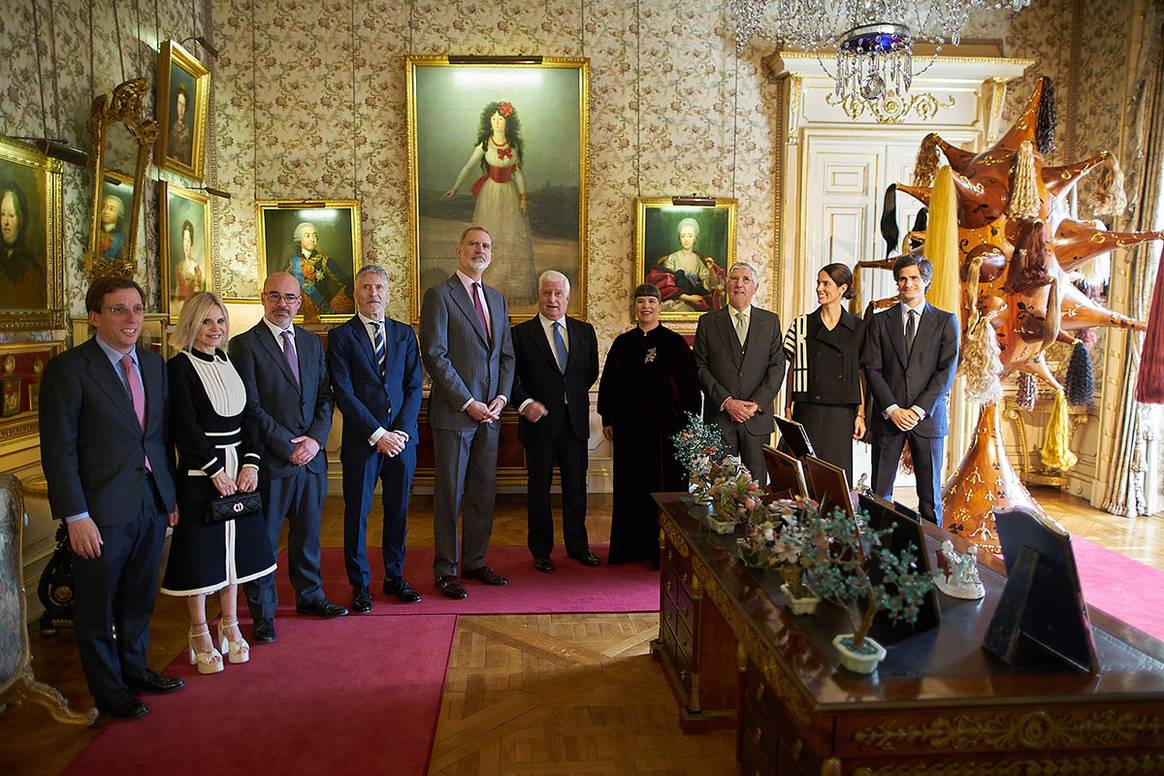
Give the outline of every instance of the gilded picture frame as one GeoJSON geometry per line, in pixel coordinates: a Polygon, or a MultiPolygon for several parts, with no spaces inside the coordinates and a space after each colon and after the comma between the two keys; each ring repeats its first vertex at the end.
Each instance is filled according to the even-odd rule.
{"type": "Polygon", "coordinates": [[[659,287],[661,295],[660,321],[696,321],[704,313],[727,305],[727,273],[736,257],[736,235],[737,201],[732,198],[717,198],[699,201],[675,197],[635,198],[635,276],[631,288],[647,281],[659,287]]]}
{"type": "Polygon", "coordinates": [[[511,319],[525,318],[537,311],[537,276],[547,269],[559,270],[570,279],[569,314],[585,319],[586,305],[589,60],[537,57],[525,59],[409,56],[406,61],[409,162],[409,206],[413,276],[413,320],[418,321],[423,293],[456,271],[454,250],[465,227],[482,225],[492,236],[493,260],[483,279],[506,296],[511,319]]]}
{"type": "Polygon", "coordinates": [[[301,283],[303,299],[300,311],[303,320],[336,323],[348,320],[355,312],[354,276],[362,265],[360,203],[357,199],[327,201],[256,201],[261,279],[280,271],[291,272],[301,283]]]}
{"type": "Polygon", "coordinates": [[[25,144],[0,138],[0,331],[60,329],[64,324],[62,163],[38,152],[25,144]]]}
{"type": "Polygon", "coordinates": [[[203,180],[209,104],[210,72],[197,58],[175,41],[164,41],[158,54],[156,109],[159,131],[156,149],[156,157],[161,168],[174,171],[200,182],[203,180]]]}
{"type": "Polygon", "coordinates": [[[177,323],[185,300],[193,293],[211,290],[213,273],[211,200],[207,195],[167,181],[159,181],[159,244],[161,256],[162,284],[161,300],[163,313],[168,314],[170,323],[177,323]]]}
{"type": "Polygon", "coordinates": [[[2,399],[0,403],[0,447],[35,436],[39,433],[38,403],[35,399],[39,392],[40,378],[49,359],[63,351],[64,344],[62,340],[0,344],[0,385],[2,389],[2,399]]]}

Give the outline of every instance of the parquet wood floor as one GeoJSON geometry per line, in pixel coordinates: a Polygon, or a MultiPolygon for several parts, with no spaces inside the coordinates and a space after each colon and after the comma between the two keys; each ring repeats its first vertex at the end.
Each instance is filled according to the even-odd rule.
{"type": "MultiPolygon", "coordinates": [[[[501,774],[641,774],[664,775],[736,773],[733,733],[722,732],[706,736],[682,736],[676,722],[676,706],[660,670],[649,658],[647,643],[658,632],[657,615],[564,615],[459,617],[429,772],[449,776],[501,774]]],[[[0,774],[40,776],[59,773],[96,736],[96,731],[55,724],[41,707],[32,705],[0,712],[0,774]]],[[[1164,518],[1127,520],[1093,510],[1083,502],[1056,492],[1038,490],[1034,496],[1071,531],[1164,571],[1164,518]]],[[[33,628],[32,649],[37,677],[61,690],[77,709],[90,704],[70,634],[42,638],[33,628]]],[[[185,646],[186,616],[182,600],[159,596],[151,640],[151,666],[161,668],[185,646]]],[[[494,544],[525,545],[524,496],[500,496],[493,534],[494,544]]],[[[414,497],[408,544],[418,546],[432,544],[431,497],[414,497]]],[[[591,494],[588,525],[593,543],[609,540],[610,495],[591,494]]],[[[322,544],[342,547],[342,500],[333,497],[325,508],[322,544]]],[[[369,543],[380,541],[374,519],[369,527],[369,543]]]]}

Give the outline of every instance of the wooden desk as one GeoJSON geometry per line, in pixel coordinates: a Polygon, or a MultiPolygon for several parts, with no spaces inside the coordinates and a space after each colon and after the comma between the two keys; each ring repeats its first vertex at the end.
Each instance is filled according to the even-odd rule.
{"type": "MultiPolygon", "coordinates": [[[[1065,671],[1033,652],[1024,655],[1023,668],[1012,668],[979,648],[1005,581],[1001,561],[990,556],[979,568],[988,596],[980,602],[941,597],[942,627],[911,636],[893,645],[876,673],[866,678],[841,669],[831,638],[850,629],[842,612],[825,601],[812,617],[796,617],[784,606],[775,572],[749,573],[734,555],[735,536],[716,536],[688,511],[689,498],[681,494],[657,494],[663,543],[660,638],[652,647],[666,668],[681,706],[681,722],[687,730],[731,718],[731,699],[738,697],[738,753],[744,774],[820,774],[824,776],[950,776],[954,774],[1070,776],[1164,774],[1164,644],[1095,609],[1089,609],[1102,672],[1094,676],[1065,671]],[[735,670],[739,694],[718,694],[711,703],[704,689],[735,670]],[[691,640],[684,654],[684,634],[691,640]]],[[[935,526],[926,526],[931,553],[946,533],[935,526]]]]}

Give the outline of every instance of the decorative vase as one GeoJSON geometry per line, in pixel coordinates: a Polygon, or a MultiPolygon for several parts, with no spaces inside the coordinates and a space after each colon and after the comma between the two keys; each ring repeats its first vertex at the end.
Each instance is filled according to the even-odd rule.
{"type": "Polygon", "coordinates": [[[851,671],[862,674],[871,674],[886,655],[885,647],[866,635],[860,649],[855,649],[851,646],[854,634],[838,634],[831,642],[840,654],[842,666],[851,671]]]}
{"type": "Polygon", "coordinates": [[[789,589],[791,596],[799,598],[807,598],[812,596],[813,594],[805,585],[803,581],[803,572],[798,564],[783,563],[779,567],[779,573],[784,585],[789,589]]]}
{"type": "Polygon", "coordinates": [[[787,584],[782,584],[779,589],[786,599],[788,607],[790,608],[794,615],[809,615],[814,614],[817,606],[821,599],[817,596],[810,594],[800,597],[794,595],[787,584]]]}
{"type": "Polygon", "coordinates": [[[733,520],[719,520],[714,509],[709,508],[705,519],[712,531],[718,534],[725,535],[733,533],[737,523],[733,520]]]}

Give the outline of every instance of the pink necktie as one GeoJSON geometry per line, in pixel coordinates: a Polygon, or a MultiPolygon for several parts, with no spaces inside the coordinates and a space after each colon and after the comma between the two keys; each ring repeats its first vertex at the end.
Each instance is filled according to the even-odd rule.
{"type": "Polygon", "coordinates": [[[491,334],[480,295],[480,283],[473,283],[474,297],[474,303],[478,317],[491,348],[492,342],[491,334]]]}
{"type": "MultiPolygon", "coordinates": [[[[134,367],[132,355],[124,355],[120,362],[124,372],[129,389],[135,414],[143,431],[145,430],[145,400],[143,387],[137,371],[134,367]]],[[[153,471],[147,456],[145,456],[145,463],[147,470],[153,471]]]]}
{"type": "Polygon", "coordinates": [[[283,352],[297,384],[300,384],[300,376],[296,353],[291,332],[285,329],[281,334],[284,340],[283,347],[283,352]]]}

